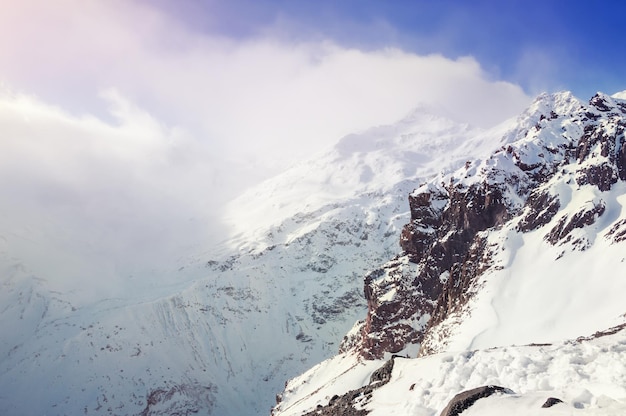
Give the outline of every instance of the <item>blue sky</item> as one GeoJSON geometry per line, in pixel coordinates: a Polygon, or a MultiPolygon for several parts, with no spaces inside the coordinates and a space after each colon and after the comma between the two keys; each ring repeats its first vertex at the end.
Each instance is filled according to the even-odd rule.
{"type": "Polygon", "coordinates": [[[406,0],[385,1],[373,0],[268,1],[240,0],[231,1],[183,0],[175,3],[163,1],[160,6],[197,30],[218,33],[237,38],[257,37],[268,30],[279,30],[281,35],[297,39],[321,37],[334,39],[344,45],[367,49],[394,46],[420,54],[440,53],[447,57],[472,56],[495,77],[518,83],[530,93],[568,89],[585,98],[599,90],[610,93],[626,89],[623,76],[626,57],[623,41],[623,19],[626,14],[626,3],[619,1],[568,1],[564,0],[530,1],[513,0],[501,1],[478,0],[474,1],[444,0],[440,1],[406,0]]]}

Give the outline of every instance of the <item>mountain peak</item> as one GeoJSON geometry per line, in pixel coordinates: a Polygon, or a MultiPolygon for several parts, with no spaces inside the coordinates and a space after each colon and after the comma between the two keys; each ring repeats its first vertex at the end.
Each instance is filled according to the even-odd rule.
{"type": "Polygon", "coordinates": [[[615,99],[626,100],[626,90],[612,94],[611,97],[615,99]]]}

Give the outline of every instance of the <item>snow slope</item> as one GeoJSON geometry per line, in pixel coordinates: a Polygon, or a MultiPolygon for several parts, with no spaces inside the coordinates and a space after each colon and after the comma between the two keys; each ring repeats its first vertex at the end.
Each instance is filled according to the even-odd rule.
{"type": "MultiPolygon", "coordinates": [[[[620,110],[626,103],[619,100],[611,103],[617,113],[607,110],[608,116],[565,93],[542,97],[531,107],[530,112],[536,114],[537,108],[549,103],[550,107],[538,112],[554,111],[558,116],[537,130],[532,129],[512,143],[524,165],[553,166],[546,169],[556,172],[547,182],[530,191],[551,195],[558,204],[549,221],[531,230],[521,232],[520,227],[532,209],[526,205],[520,215],[498,228],[486,231],[487,244],[492,247],[492,266],[475,284],[476,294],[462,312],[451,316],[439,328],[448,334],[440,347],[431,339],[426,340],[434,351],[448,348],[456,350],[482,348],[537,342],[553,342],[578,336],[620,323],[626,311],[619,294],[626,291],[624,272],[626,253],[621,239],[614,238],[626,220],[626,182],[608,176],[605,182],[594,175],[599,184],[587,184],[589,173],[609,164],[600,142],[589,150],[587,159],[579,155],[546,161],[547,148],[558,148],[559,144],[577,147],[582,156],[584,145],[579,143],[585,133],[598,126],[603,135],[612,134],[617,145],[625,140],[619,130],[620,110]],[[608,181],[615,181],[609,189],[608,181]]],[[[506,164],[499,159],[508,157],[501,151],[478,164],[476,175],[466,181],[481,180],[481,173],[489,163],[506,164]]],[[[597,95],[608,103],[611,99],[606,95],[597,95]]]]}
{"type": "MultiPolygon", "coordinates": [[[[483,350],[452,351],[419,358],[395,358],[390,381],[374,391],[370,398],[364,399],[359,407],[370,412],[372,416],[397,415],[436,416],[458,392],[486,385],[498,385],[512,390],[512,394],[496,395],[480,400],[462,415],[569,415],[573,414],[615,416],[625,414],[626,408],[626,330],[620,329],[615,334],[564,341],[549,345],[510,346],[483,350]],[[549,397],[559,398],[563,402],[547,409],[541,407],[549,397]]],[[[364,361],[353,355],[344,354],[335,357],[313,368],[301,376],[290,381],[283,395],[283,401],[275,410],[274,415],[297,415],[325,404],[333,397],[367,384],[372,373],[382,365],[382,361],[364,361]],[[310,394],[313,386],[320,389],[315,395],[310,394]]]]}
{"type": "MultiPolygon", "coordinates": [[[[63,277],[63,269],[47,270],[21,256],[14,242],[37,245],[38,237],[27,230],[18,235],[5,231],[6,250],[1,253],[0,338],[0,413],[15,415],[46,414],[164,414],[197,412],[221,415],[267,414],[285,381],[336,353],[341,338],[366,309],[362,294],[362,278],[366,271],[387,260],[396,251],[399,229],[408,219],[406,196],[418,178],[435,175],[443,165],[453,169],[463,164],[468,152],[479,152],[500,133],[476,130],[420,109],[395,125],[376,128],[341,140],[334,148],[247,192],[229,206],[229,218],[236,236],[226,239],[220,250],[191,255],[155,272],[148,266],[132,277],[138,284],[128,284],[125,295],[111,298],[107,291],[95,292],[88,302],[81,297],[82,291],[60,290],[54,283],[63,277]]],[[[114,269],[104,277],[127,283],[114,269]]]]}

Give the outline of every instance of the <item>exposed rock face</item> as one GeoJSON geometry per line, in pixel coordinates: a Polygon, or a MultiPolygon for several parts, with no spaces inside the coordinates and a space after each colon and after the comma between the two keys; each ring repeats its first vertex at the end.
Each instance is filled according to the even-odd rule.
{"type": "MultiPolygon", "coordinates": [[[[513,223],[516,230],[526,233],[548,226],[544,239],[552,245],[569,245],[576,250],[584,250],[590,245],[581,230],[594,224],[606,211],[606,203],[600,196],[579,204],[575,212],[561,210],[570,198],[561,191],[565,186],[592,187],[600,195],[621,180],[626,180],[626,102],[601,94],[594,96],[587,105],[568,93],[540,96],[503,137],[503,146],[483,160],[471,160],[455,172],[440,175],[419,186],[409,197],[411,220],[403,229],[400,237],[401,255],[366,276],[364,291],[368,306],[368,315],[342,344],[342,350],[357,349],[364,358],[382,358],[385,353],[397,353],[413,346],[421,348],[420,355],[436,352],[440,340],[446,337],[446,331],[438,325],[452,315],[459,313],[478,289],[478,277],[495,265],[491,262],[492,253],[499,248],[490,246],[486,238],[488,231],[513,223]]],[[[626,224],[616,223],[604,236],[616,242],[626,239],[626,224]]]]}
{"type": "Polygon", "coordinates": [[[405,255],[368,274],[365,279],[365,293],[369,312],[365,322],[362,351],[365,358],[381,358],[385,352],[399,352],[408,345],[419,343],[430,317],[443,316],[449,308],[454,308],[453,299],[462,299],[467,293],[458,293],[460,287],[456,282],[469,280],[487,264],[484,241],[477,235],[481,231],[502,224],[509,216],[507,208],[503,202],[502,191],[497,187],[483,183],[469,186],[453,185],[447,188],[428,188],[417,191],[409,197],[411,212],[411,221],[402,231],[401,244],[405,255]]]}
{"type": "Polygon", "coordinates": [[[583,205],[582,209],[571,216],[565,216],[561,217],[555,227],[545,236],[546,240],[555,245],[560,242],[567,242],[572,239],[571,232],[576,228],[582,228],[593,224],[605,211],[605,205],[604,201],[600,200],[598,201],[591,201],[583,205]]]}
{"type": "Polygon", "coordinates": [[[606,236],[612,239],[613,242],[616,243],[626,240],[626,219],[618,222],[607,232],[606,236]]]}

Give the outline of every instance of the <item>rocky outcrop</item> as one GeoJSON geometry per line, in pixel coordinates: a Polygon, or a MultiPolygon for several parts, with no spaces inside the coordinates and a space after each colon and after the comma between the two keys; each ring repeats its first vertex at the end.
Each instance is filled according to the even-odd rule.
{"type": "Polygon", "coordinates": [[[549,397],[544,403],[541,407],[544,408],[549,408],[555,405],[563,402],[561,399],[553,397],[549,397]]]}
{"type": "Polygon", "coordinates": [[[622,220],[617,222],[616,222],[606,234],[606,237],[610,239],[615,243],[617,243],[626,240],[626,220],[622,220]]]}
{"type": "Polygon", "coordinates": [[[457,416],[470,407],[477,401],[480,399],[488,397],[495,394],[509,394],[513,393],[511,390],[503,387],[493,385],[489,385],[472,389],[455,395],[441,413],[440,416],[457,416]]]}
{"type": "Polygon", "coordinates": [[[561,243],[568,242],[573,239],[571,233],[574,229],[592,225],[605,211],[605,203],[601,200],[596,201],[590,201],[582,206],[580,210],[571,216],[567,215],[562,216],[555,225],[545,237],[547,241],[554,245],[561,243]]]}
{"type": "Polygon", "coordinates": [[[429,320],[438,321],[461,300],[471,295],[458,282],[469,282],[489,265],[484,240],[477,235],[482,231],[500,225],[509,217],[509,212],[503,201],[502,191],[497,187],[482,183],[469,186],[457,185],[442,188],[430,187],[419,189],[410,196],[411,222],[403,228],[401,240],[405,255],[368,274],[365,279],[365,296],[368,303],[368,313],[363,330],[361,354],[367,358],[382,358],[385,352],[397,353],[409,345],[420,343],[429,320]]]}
{"type": "Polygon", "coordinates": [[[526,202],[528,209],[518,223],[518,230],[524,232],[528,232],[536,229],[549,223],[558,211],[560,207],[560,201],[555,195],[551,195],[547,190],[536,190],[530,194],[526,202]]]}
{"type": "MultiPolygon", "coordinates": [[[[478,278],[493,266],[492,253],[499,248],[490,245],[486,236],[490,230],[510,224],[519,232],[525,233],[546,227],[545,241],[552,245],[569,245],[575,250],[585,250],[590,244],[582,230],[596,223],[606,210],[606,203],[600,196],[581,202],[575,211],[563,209],[569,198],[559,190],[574,186],[594,188],[597,195],[610,190],[619,180],[626,180],[626,103],[598,93],[586,105],[568,93],[540,96],[503,138],[504,145],[484,160],[471,160],[454,172],[439,175],[418,187],[409,197],[411,220],[402,230],[400,238],[401,255],[365,276],[364,292],[368,308],[367,316],[344,342],[342,350],[356,349],[367,359],[382,358],[385,353],[397,353],[413,346],[422,348],[420,354],[436,352],[440,340],[446,337],[445,329],[440,324],[454,314],[460,315],[464,307],[478,289],[478,278]]],[[[617,242],[626,239],[626,225],[617,223],[604,236],[617,242]]]]}

